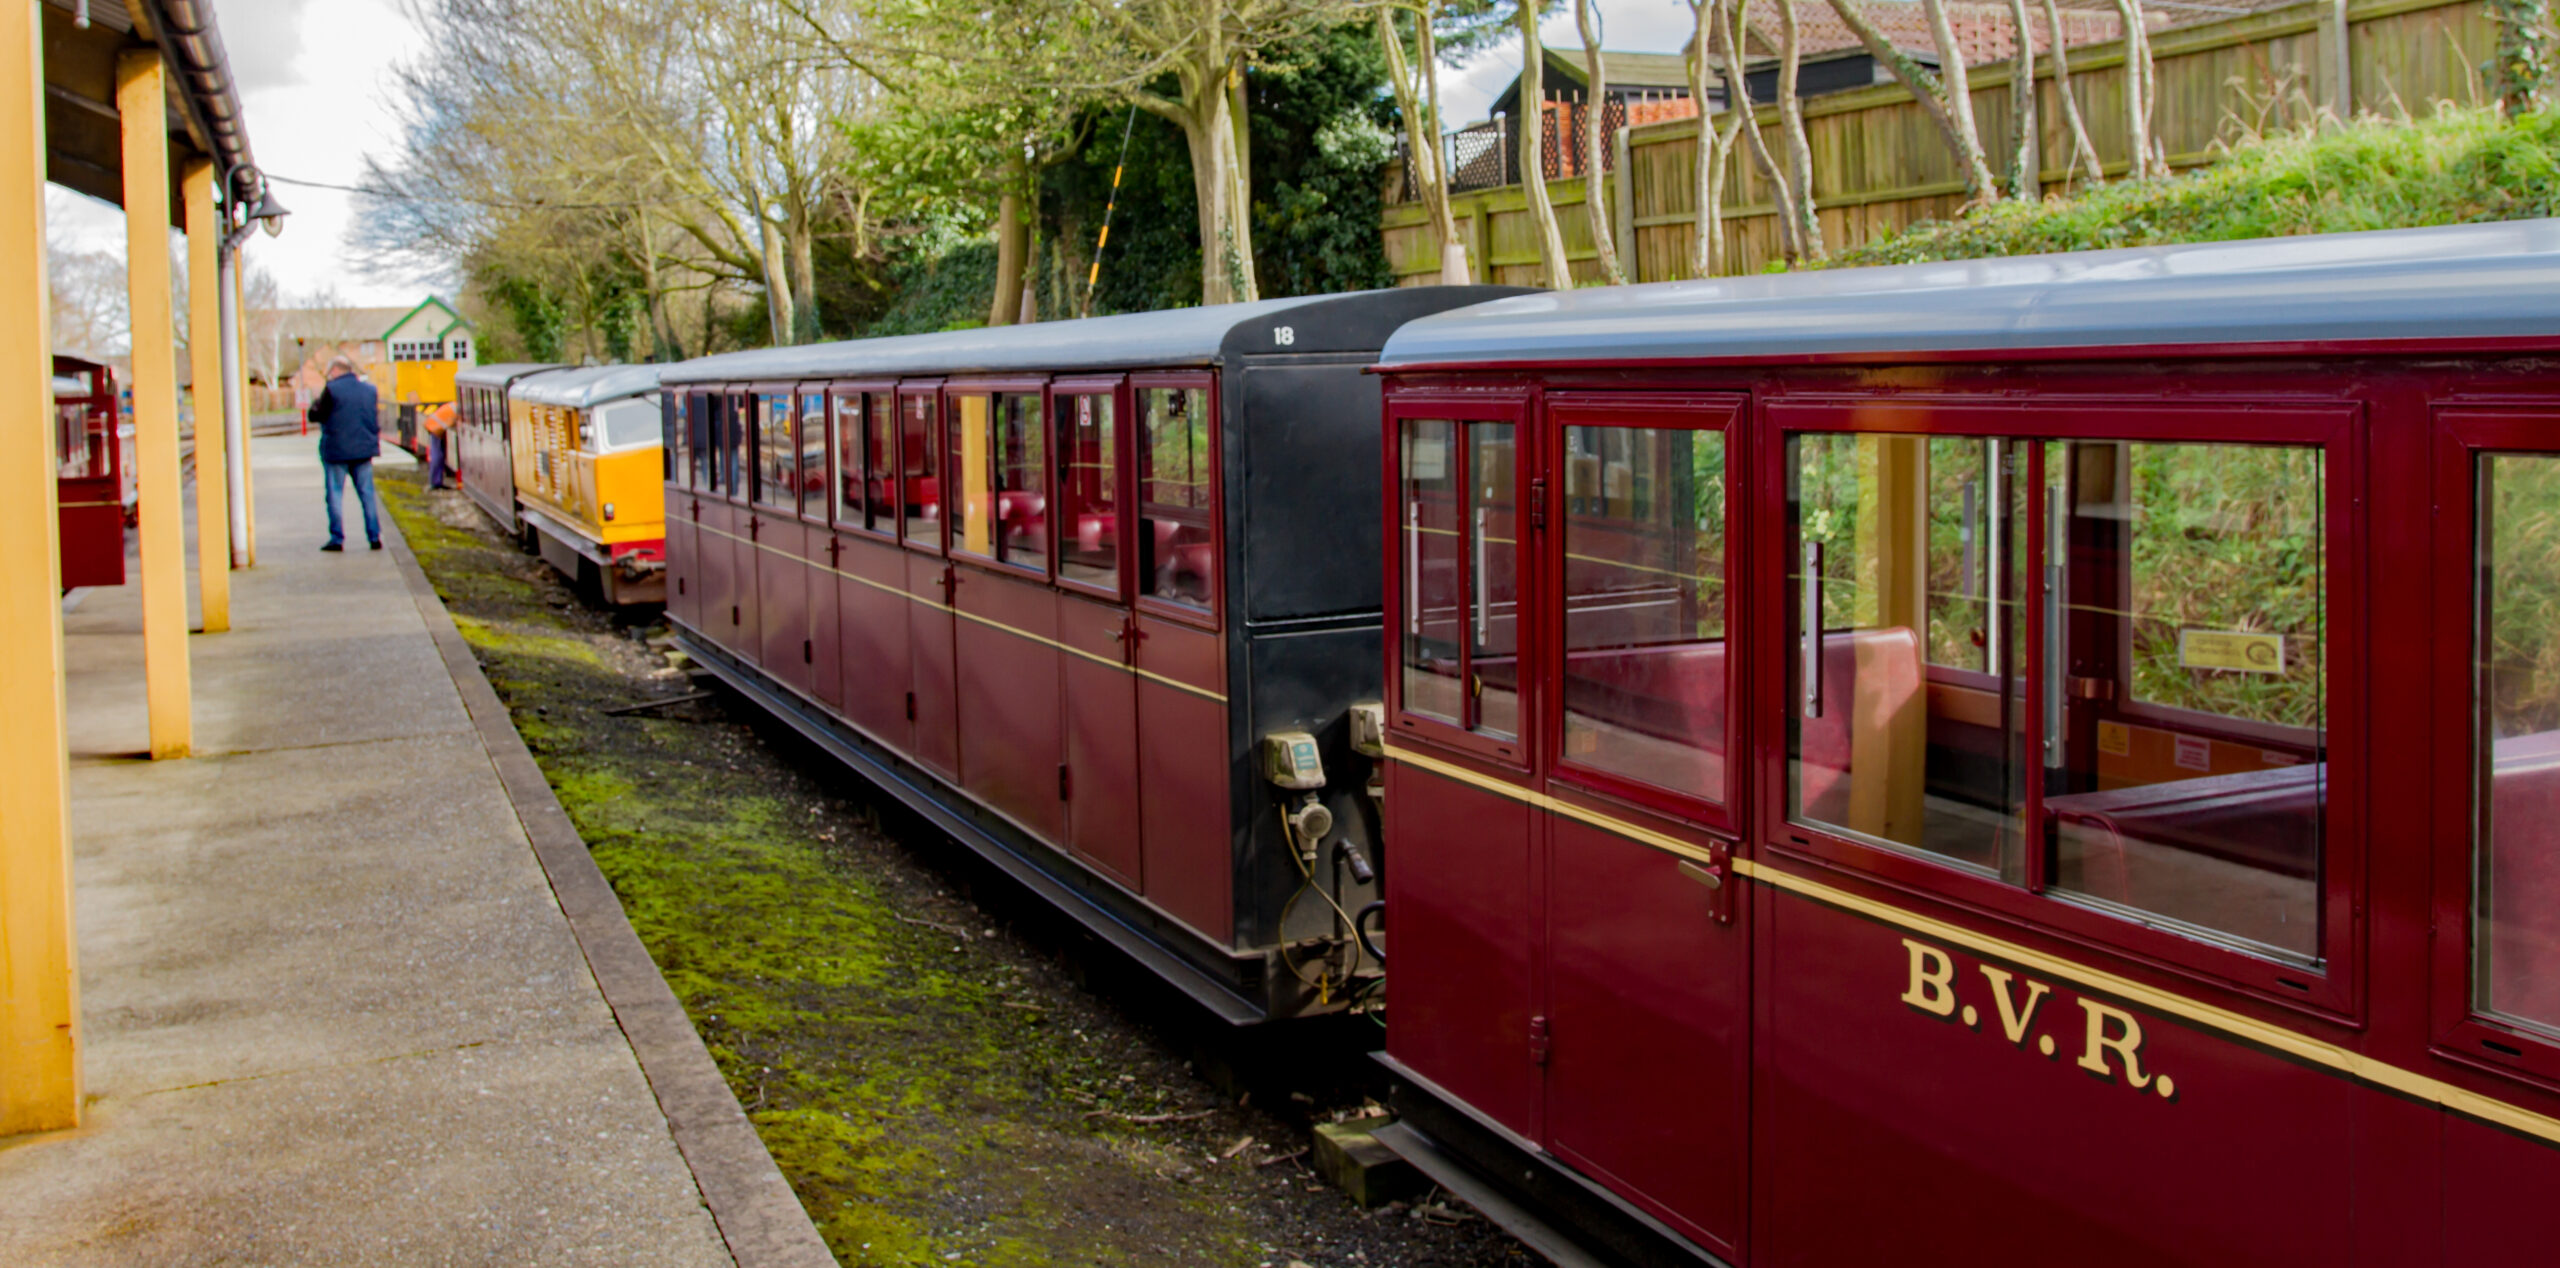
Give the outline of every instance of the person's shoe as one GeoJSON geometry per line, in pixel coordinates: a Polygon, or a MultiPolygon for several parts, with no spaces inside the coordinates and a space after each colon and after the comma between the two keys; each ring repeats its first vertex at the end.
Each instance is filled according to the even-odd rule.
{"type": "Polygon", "coordinates": [[[383,543],[377,540],[369,543],[369,549],[375,551],[379,551],[383,549],[383,543]]]}
{"type": "Polygon", "coordinates": [[[324,544],[320,549],[325,552],[335,553],[343,551],[343,546],[337,542],[330,542],[324,544]]]}

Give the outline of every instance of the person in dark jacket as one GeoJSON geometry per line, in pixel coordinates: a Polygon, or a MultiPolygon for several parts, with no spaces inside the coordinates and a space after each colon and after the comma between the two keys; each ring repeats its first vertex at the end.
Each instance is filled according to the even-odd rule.
{"type": "Polygon", "coordinates": [[[329,533],[322,550],[335,553],[343,549],[341,501],[343,486],[351,479],[356,488],[371,549],[381,550],[381,514],[373,478],[372,463],[379,450],[378,391],[358,373],[352,359],[341,354],[328,363],[329,382],[307,411],[308,419],[321,427],[319,450],[325,473],[324,493],[329,533]]]}

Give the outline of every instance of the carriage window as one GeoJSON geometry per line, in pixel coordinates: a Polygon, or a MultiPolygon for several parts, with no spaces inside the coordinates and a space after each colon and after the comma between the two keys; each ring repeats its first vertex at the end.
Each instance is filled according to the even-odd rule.
{"type": "Polygon", "coordinates": [[[1062,395],[1055,397],[1058,441],[1059,575],[1063,578],[1111,590],[1118,589],[1118,499],[1113,398],[1108,394],[1062,395]]]}
{"type": "Polygon", "coordinates": [[[2054,889],[2122,915],[2306,964],[2317,959],[2325,792],[2326,565],[2322,452],[2306,446],[2084,441],[2046,446],[2047,522],[2044,801],[2054,889]]]}
{"type": "Polygon", "coordinates": [[[2483,456],[2477,467],[2475,709],[2473,749],[2475,881],[2473,947],[2474,1008],[2560,1037],[2560,457],[2540,453],[2483,456]]]}
{"type": "Polygon", "coordinates": [[[1567,762],[1716,802],[1727,797],[1724,450],[1722,433],[1707,430],[1579,426],[1565,428],[1563,757],[1567,762]]]}
{"type": "Polygon", "coordinates": [[[1508,423],[1409,420],[1402,425],[1399,497],[1403,520],[1404,621],[1400,674],[1404,710],[1450,723],[1496,740],[1517,739],[1520,726],[1515,426],[1508,423]]]}
{"type": "MultiPolygon", "coordinates": [[[[1932,551],[1944,501],[1961,503],[1964,480],[1931,479],[1931,463],[1943,457],[1980,480],[1977,460],[1999,448],[1986,440],[1860,433],[1801,435],[1790,440],[1788,510],[1794,537],[1789,562],[1788,814],[1795,821],[2017,879],[2024,877],[2019,835],[2024,793],[2015,702],[2021,685],[2005,676],[1981,685],[1929,684],[1923,667],[1932,551]]],[[[1992,620],[1976,624],[1985,643],[2012,651],[2023,642],[2021,573],[2014,550],[2010,559],[1985,571],[1984,603],[1992,620]]],[[[2008,521],[2024,516],[2024,501],[2014,494],[1998,513],[2008,521]]]]}
{"type": "Polygon", "coordinates": [[[720,445],[718,480],[721,490],[733,498],[742,497],[749,468],[749,435],[753,415],[752,398],[732,395],[719,398],[713,402],[713,426],[720,445]]]}
{"type": "Polygon", "coordinates": [[[718,488],[711,398],[701,394],[690,394],[685,397],[683,408],[685,412],[681,425],[690,441],[689,466],[692,485],[697,489],[710,491],[718,488]]]}
{"type": "MultiPolygon", "coordinates": [[[[676,483],[680,473],[689,472],[690,437],[684,423],[681,398],[672,392],[662,398],[660,405],[661,415],[662,479],[669,483],[676,483]]],[[[464,398],[464,420],[469,423],[477,390],[464,398]]]]}
{"type": "Polygon", "coordinates": [[[755,432],[753,461],[755,474],[752,499],[759,506],[796,511],[798,456],[792,395],[785,393],[760,395],[750,398],[755,432]]]}
{"type": "Polygon", "coordinates": [[[1794,441],[1790,815],[1798,821],[1917,851],[2023,883],[2032,861],[2049,894],[2129,920],[2300,964],[2317,962],[2326,774],[2324,464],[2317,447],[2092,440],[2053,442],[1860,434],[1803,436],[1794,441]],[[1949,677],[1926,674],[1925,663],[1969,672],[1949,677]],[[2025,822],[2031,786],[2041,822],[2025,822]]]}
{"type": "Polygon", "coordinates": [[[994,398],[995,428],[993,457],[998,557],[1008,563],[1045,572],[1047,565],[1047,509],[1045,434],[1039,393],[1000,393],[994,398]]]}
{"type": "Polygon", "coordinates": [[[833,519],[838,525],[870,527],[871,510],[868,490],[885,466],[875,469],[865,465],[869,447],[865,422],[864,393],[847,393],[835,397],[834,410],[835,421],[834,440],[836,454],[833,519]]]}
{"type": "Polygon", "coordinates": [[[914,394],[900,397],[900,490],[898,494],[901,536],[905,540],[938,549],[942,546],[940,457],[936,440],[935,399],[932,395],[914,394]]]}
{"type": "Polygon", "coordinates": [[[884,393],[871,393],[862,397],[866,423],[858,430],[865,438],[867,462],[851,467],[864,473],[867,491],[862,521],[863,527],[885,534],[896,532],[901,482],[896,471],[897,420],[894,396],[884,393]]]}
{"type": "Polygon", "coordinates": [[[995,552],[990,466],[991,400],[986,394],[951,396],[945,464],[953,486],[953,529],[950,545],[952,551],[991,559],[995,552]]]}
{"type": "Polygon", "coordinates": [[[800,447],[798,499],[801,515],[821,518],[827,512],[828,466],[827,398],[823,392],[810,392],[801,395],[800,447]]]}
{"type": "Polygon", "coordinates": [[[1140,393],[1144,433],[1138,455],[1141,504],[1138,537],[1140,594],[1204,612],[1211,609],[1215,594],[1215,540],[1211,520],[1214,509],[1207,392],[1206,388],[1143,388],[1140,393]]]}
{"type": "Polygon", "coordinates": [[[1463,537],[1458,529],[1463,485],[1457,460],[1459,423],[1442,420],[1408,420],[1402,425],[1399,498],[1404,535],[1402,564],[1401,697],[1404,711],[1452,724],[1461,722],[1459,626],[1465,618],[1459,599],[1463,537]]]}

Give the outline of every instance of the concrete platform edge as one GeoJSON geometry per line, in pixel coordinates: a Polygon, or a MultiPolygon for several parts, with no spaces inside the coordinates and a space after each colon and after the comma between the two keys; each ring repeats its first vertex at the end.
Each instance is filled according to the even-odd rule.
{"type": "Polygon", "coordinates": [[[740,1268],[832,1268],[836,1261],[765,1147],[657,968],[439,598],[394,523],[385,523],[385,540],[565,915],[591,972],[630,1045],[730,1254],[740,1268]]]}

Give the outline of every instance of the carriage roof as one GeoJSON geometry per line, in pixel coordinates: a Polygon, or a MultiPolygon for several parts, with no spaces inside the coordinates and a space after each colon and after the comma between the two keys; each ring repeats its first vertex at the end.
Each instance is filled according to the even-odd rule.
{"type": "Polygon", "coordinates": [[[1421,287],[1265,300],[1255,302],[726,353],[665,367],[667,384],[884,377],[915,375],[1207,367],[1246,353],[1375,352],[1394,328],[1424,313],[1518,291],[1510,287],[1421,287]],[[1288,327],[1287,344],[1279,343],[1276,328],[1288,327]]]}
{"type": "Polygon", "coordinates": [[[2560,335],[2560,219],[2167,246],[1780,274],[1529,294],[1416,320],[1390,338],[1379,360],[1389,370],[1441,365],[1615,363],[2139,347],[2214,346],[2560,335]]]}
{"type": "Polygon", "coordinates": [[[513,396],[528,403],[583,409],[657,390],[662,367],[655,365],[611,365],[550,370],[528,375],[510,389],[513,396]]]}

